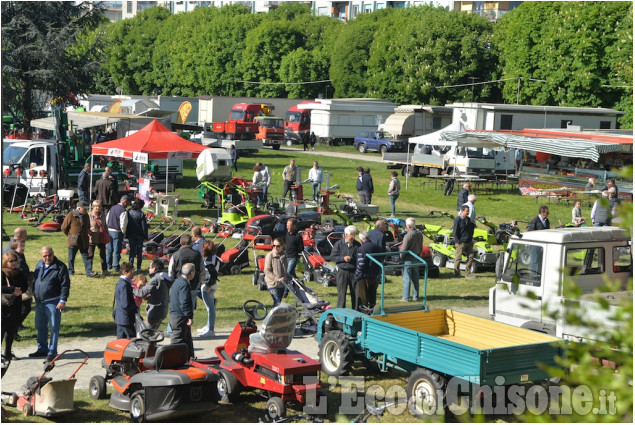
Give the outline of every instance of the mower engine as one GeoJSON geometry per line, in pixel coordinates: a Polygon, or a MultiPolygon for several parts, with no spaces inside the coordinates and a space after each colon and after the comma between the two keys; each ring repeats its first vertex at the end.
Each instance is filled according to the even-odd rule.
{"type": "Polygon", "coordinates": [[[108,374],[114,376],[119,374],[134,375],[139,368],[139,362],[142,358],[153,356],[156,351],[156,345],[147,341],[139,340],[118,339],[108,343],[104,355],[104,363],[108,374]]]}

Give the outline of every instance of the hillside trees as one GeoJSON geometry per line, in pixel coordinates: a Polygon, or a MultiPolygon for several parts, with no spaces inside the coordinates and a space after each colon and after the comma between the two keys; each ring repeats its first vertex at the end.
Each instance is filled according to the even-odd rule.
{"type": "Polygon", "coordinates": [[[496,56],[491,50],[489,42],[494,25],[477,15],[452,12],[443,9],[425,6],[412,8],[383,20],[370,48],[366,81],[367,95],[389,99],[398,103],[423,103],[441,105],[454,101],[470,101],[472,97],[476,100],[495,101],[496,86],[486,86],[447,88],[439,88],[445,86],[492,80],[496,69],[496,56]]]}
{"type": "Polygon", "coordinates": [[[519,94],[517,80],[507,81],[502,92],[506,101],[523,104],[598,107],[626,107],[630,108],[629,128],[632,128],[632,2],[528,2],[506,15],[496,24],[494,40],[499,56],[502,78],[522,78],[519,94]],[[622,89],[616,86],[629,86],[622,89]]]}
{"type": "Polygon", "coordinates": [[[390,8],[367,14],[363,13],[345,23],[327,16],[315,16],[305,3],[285,2],[268,14],[254,14],[240,4],[216,8],[199,8],[191,12],[172,15],[160,8],[149,9],[131,19],[107,25],[101,29],[107,39],[103,49],[103,69],[97,76],[96,92],[109,93],[118,85],[127,94],[150,94],[156,90],[163,95],[265,96],[311,98],[325,94],[329,97],[379,97],[398,103],[445,104],[457,101],[485,101],[543,105],[616,107],[627,112],[621,121],[623,127],[632,127],[632,4],[628,2],[526,2],[494,24],[475,14],[460,13],[430,6],[390,8]],[[499,79],[510,80],[472,86],[460,86],[472,83],[486,83],[499,79]],[[325,80],[331,83],[299,84],[325,80]]]}

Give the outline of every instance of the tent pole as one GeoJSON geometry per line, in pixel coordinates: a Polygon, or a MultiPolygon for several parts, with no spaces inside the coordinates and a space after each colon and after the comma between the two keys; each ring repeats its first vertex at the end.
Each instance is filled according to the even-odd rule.
{"type": "MultiPolygon", "coordinates": [[[[90,180],[89,197],[89,201],[91,197],[93,184],[92,185],[93,179],[94,161],[94,155],[91,154],[91,163],[90,180]]],[[[91,211],[92,209],[92,201],[91,203],[91,211]]]]}
{"type": "Polygon", "coordinates": [[[405,176],[406,184],[406,191],[408,188],[408,177],[410,165],[410,143],[408,143],[407,155],[406,168],[405,176]]]}
{"type": "Polygon", "coordinates": [[[168,191],[168,186],[169,168],[169,158],[166,157],[166,188],[165,192],[167,195],[168,191]]]}

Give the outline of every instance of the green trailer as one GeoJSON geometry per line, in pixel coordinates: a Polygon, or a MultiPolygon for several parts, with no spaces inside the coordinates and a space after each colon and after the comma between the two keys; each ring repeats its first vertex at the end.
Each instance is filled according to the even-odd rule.
{"type": "MultiPolygon", "coordinates": [[[[361,360],[368,366],[384,371],[392,369],[410,373],[406,392],[409,403],[413,404],[417,413],[422,405],[424,411],[434,411],[448,402],[439,399],[439,395],[445,395],[449,380],[455,378],[465,383],[467,388],[501,385],[522,385],[551,378],[541,365],[556,366],[555,358],[561,355],[560,339],[447,309],[429,310],[426,305],[427,269],[424,275],[423,304],[394,306],[384,305],[383,285],[386,268],[405,266],[384,265],[376,259],[384,253],[367,255],[382,268],[380,304],[372,316],[350,309],[342,308],[330,309],[321,316],[318,326],[319,355],[323,370],[328,376],[340,376],[351,372],[354,360],[361,360]]],[[[426,262],[410,252],[425,268],[426,262]]],[[[473,400],[477,394],[470,394],[473,400]]]]}

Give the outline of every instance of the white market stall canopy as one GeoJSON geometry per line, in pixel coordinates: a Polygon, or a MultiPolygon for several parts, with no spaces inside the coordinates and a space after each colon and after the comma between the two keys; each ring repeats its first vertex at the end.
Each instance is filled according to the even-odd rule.
{"type": "Polygon", "coordinates": [[[612,143],[579,139],[551,137],[532,137],[504,132],[488,131],[460,131],[455,124],[451,125],[435,132],[420,136],[408,138],[410,144],[420,144],[450,146],[479,147],[496,150],[522,149],[536,152],[540,152],[562,156],[589,159],[597,163],[601,154],[621,151],[620,145],[612,143]]]}
{"type": "Polygon", "coordinates": [[[520,149],[569,157],[590,159],[596,163],[602,154],[620,151],[620,146],[616,144],[586,140],[576,139],[567,139],[536,137],[530,137],[500,132],[474,131],[467,132],[455,131],[446,131],[441,134],[441,139],[447,141],[474,140],[487,141],[497,144],[505,150],[512,149],[520,149]]]}
{"type": "MultiPolygon", "coordinates": [[[[98,115],[82,112],[68,112],[67,114],[69,123],[73,123],[73,128],[78,129],[82,129],[96,127],[110,124],[118,122],[119,118],[98,115]]],[[[31,120],[31,127],[53,131],[55,130],[53,117],[48,117],[31,120]]]]}

